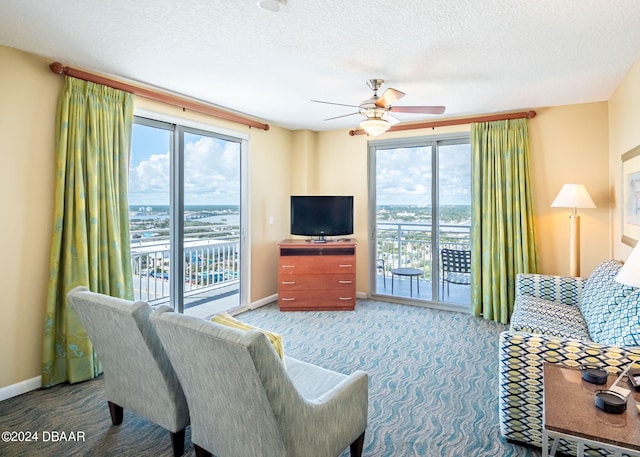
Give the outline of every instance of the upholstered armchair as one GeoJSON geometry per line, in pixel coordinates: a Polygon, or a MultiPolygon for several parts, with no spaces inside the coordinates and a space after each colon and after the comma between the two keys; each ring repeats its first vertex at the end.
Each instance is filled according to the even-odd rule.
{"type": "Polygon", "coordinates": [[[69,302],[83,324],[103,367],[105,391],[113,425],[120,425],[123,420],[123,413],[125,408],[169,430],[174,456],[183,456],[184,448],[185,429],[189,422],[189,411],[184,393],[171,364],[149,319],[151,308],[147,303],[129,301],[91,292],[85,287],[77,287],[68,294],[69,302]]]}
{"type": "Polygon", "coordinates": [[[359,370],[347,376],[288,357],[280,359],[264,333],[258,330],[243,330],[226,326],[206,320],[175,313],[168,307],[161,307],[151,313],[151,319],[175,369],[185,392],[191,413],[191,437],[198,456],[237,457],[336,457],[349,445],[353,457],[361,457],[368,412],[368,375],[359,370]]]}

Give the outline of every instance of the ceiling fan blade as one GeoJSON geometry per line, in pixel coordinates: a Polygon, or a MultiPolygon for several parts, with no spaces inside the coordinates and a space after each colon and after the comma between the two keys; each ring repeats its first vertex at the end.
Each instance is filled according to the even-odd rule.
{"type": "Polygon", "coordinates": [[[375,105],[381,108],[385,108],[401,98],[405,96],[405,93],[392,88],[385,89],[385,91],[375,103],[375,105]]]}
{"type": "Polygon", "coordinates": [[[441,114],[445,112],[445,106],[394,106],[389,108],[389,111],[393,112],[402,113],[427,114],[441,114]]]}
{"type": "Polygon", "coordinates": [[[313,102],[327,104],[333,105],[344,106],[350,107],[359,108],[359,105],[345,104],[332,102],[317,100],[310,100],[313,102]]]}
{"type": "Polygon", "coordinates": [[[333,117],[325,119],[324,120],[324,121],[328,121],[341,118],[350,116],[355,115],[360,113],[358,112],[353,112],[355,113],[351,113],[343,115],[333,117]]]}

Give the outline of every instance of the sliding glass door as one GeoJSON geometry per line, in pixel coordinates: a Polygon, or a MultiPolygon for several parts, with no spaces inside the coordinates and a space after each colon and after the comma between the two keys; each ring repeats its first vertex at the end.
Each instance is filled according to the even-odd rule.
{"type": "Polygon", "coordinates": [[[439,254],[436,258],[439,275],[438,301],[470,306],[471,298],[470,289],[471,265],[471,147],[468,141],[462,142],[458,141],[438,141],[434,146],[437,153],[438,168],[437,205],[437,233],[435,249],[439,254]]]}
{"type": "Polygon", "coordinates": [[[470,302],[470,285],[471,153],[468,136],[444,137],[443,136],[369,142],[370,183],[370,216],[371,236],[370,293],[410,300],[433,302],[444,302],[455,305],[468,306],[470,302]]]}
{"type": "Polygon", "coordinates": [[[141,124],[138,119],[133,128],[128,194],[129,198],[129,214],[131,237],[131,251],[134,292],[135,299],[153,303],[169,297],[170,254],[171,250],[170,237],[170,228],[171,190],[170,183],[171,153],[174,142],[174,131],[163,123],[156,123],[149,121],[141,124]]]}
{"type": "Polygon", "coordinates": [[[430,288],[424,285],[431,280],[432,229],[432,186],[433,168],[431,150],[425,146],[380,145],[374,149],[376,169],[375,178],[375,207],[375,223],[376,249],[375,256],[378,272],[375,282],[382,281],[382,288],[376,287],[376,293],[399,295],[404,288],[409,298],[428,300],[432,297],[430,288]]]}
{"type": "Polygon", "coordinates": [[[242,305],[243,227],[243,195],[246,140],[194,127],[137,117],[134,124],[129,185],[130,220],[132,239],[131,248],[135,297],[156,304],[167,302],[181,313],[203,316],[242,305]]]}

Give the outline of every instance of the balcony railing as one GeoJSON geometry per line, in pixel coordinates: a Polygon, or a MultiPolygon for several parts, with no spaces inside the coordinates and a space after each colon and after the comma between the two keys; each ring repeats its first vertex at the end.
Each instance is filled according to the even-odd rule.
{"type": "MultiPolygon", "coordinates": [[[[239,283],[239,256],[240,242],[238,226],[221,226],[212,231],[210,226],[198,227],[189,227],[184,244],[184,288],[185,296],[239,283]]],[[[426,223],[377,221],[377,258],[384,260],[385,275],[389,276],[391,268],[410,267],[422,269],[425,273],[423,279],[432,280],[432,225],[426,223]]],[[[161,300],[169,298],[170,252],[168,229],[154,229],[151,236],[145,237],[141,235],[150,231],[132,231],[131,256],[135,296],[136,300],[153,301],[161,300]]],[[[439,228],[438,243],[439,248],[470,249],[470,225],[441,224],[439,228]]]]}
{"type": "Polygon", "coordinates": [[[438,248],[470,249],[470,225],[443,224],[439,225],[439,233],[434,235],[431,224],[411,222],[394,222],[378,221],[376,234],[377,240],[377,258],[385,261],[377,263],[380,267],[384,264],[385,274],[389,275],[391,269],[396,268],[409,267],[422,269],[425,273],[424,279],[431,280],[433,253],[433,237],[437,235],[438,248]]]}
{"type": "MultiPolygon", "coordinates": [[[[237,284],[239,283],[239,261],[240,239],[238,226],[221,226],[212,231],[211,226],[191,226],[185,231],[184,252],[184,292],[185,296],[237,284]]],[[[152,302],[169,298],[169,278],[172,270],[170,263],[170,249],[168,229],[154,229],[151,236],[143,237],[142,232],[147,233],[151,231],[132,231],[131,250],[131,258],[135,299],[152,302]]]]}

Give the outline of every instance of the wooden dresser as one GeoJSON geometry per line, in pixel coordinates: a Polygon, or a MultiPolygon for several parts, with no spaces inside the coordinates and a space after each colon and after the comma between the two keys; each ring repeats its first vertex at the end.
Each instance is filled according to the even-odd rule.
{"type": "Polygon", "coordinates": [[[279,252],[278,279],[278,303],[281,311],[329,310],[351,310],[355,309],[356,259],[355,253],[356,247],[356,239],[323,242],[318,243],[302,240],[285,240],[278,244],[279,252]]]}

